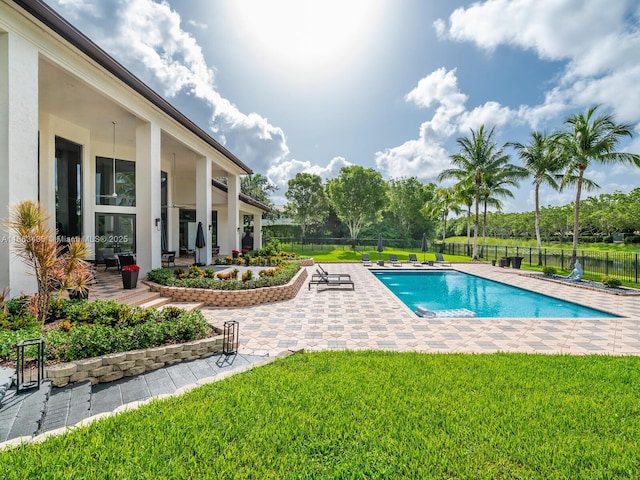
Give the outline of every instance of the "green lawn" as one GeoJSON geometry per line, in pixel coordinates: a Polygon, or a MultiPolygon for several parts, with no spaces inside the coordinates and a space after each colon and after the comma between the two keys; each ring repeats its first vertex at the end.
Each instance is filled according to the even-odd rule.
{"type": "MultiPolygon", "coordinates": [[[[386,247],[383,252],[378,252],[374,247],[370,249],[360,249],[354,252],[349,246],[335,245],[310,245],[294,244],[292,249],[291,243],[283,244],[283,249],[288,252],[293,252],[306,257],[313,257],[316,263],[329,262],[360,262],[363,254],[369,254],[371,261],[377,261],[380,259],[388,261],[390,254],[397,254],[399,261],[407,261],[410,253],[416,254],[418,261],[429,260],[435,260],[435,252],[429,252],[423,253],[418,249],[410,250],[398,249],[386,247]]],[[[446,261],[457,262],[468,262],[470,259],[466,256],[444,254],[446,261]]]]}
{"type": "Polygon", "coordinates": [[[552,478],[583,479],[636,478],[640,475],[640,357],[583,356],[428,354],[372,352],[324,352],[298,355],[164,401],[159,401],[36,445],[28,445],[0,453],[1,478],[179,479],[192,478],[304,479],[317,478],[457,478],[480,479],[513,478],[552,478]]]}

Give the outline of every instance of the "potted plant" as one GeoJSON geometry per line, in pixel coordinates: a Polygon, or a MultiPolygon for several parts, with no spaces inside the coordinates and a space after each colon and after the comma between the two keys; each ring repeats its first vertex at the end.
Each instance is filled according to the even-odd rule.
{"type": "Polygon", "coordinates": [[[124,289],[131,289],[136,288],[138,276],[140,268],[136,263],[131,265],[126,265],[122,267],[122,275],[123,285],[124,289]]]}
{"type": "Polygon", "coordinates": [[[232,258],[234,259],[238,258],[239,253],[240,253],[239,251],[234,249],[233,251],[232,249],[232,258]]]}

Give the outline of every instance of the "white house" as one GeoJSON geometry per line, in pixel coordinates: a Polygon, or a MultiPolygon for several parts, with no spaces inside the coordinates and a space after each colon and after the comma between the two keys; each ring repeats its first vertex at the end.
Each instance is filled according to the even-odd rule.
{"type": "MultiPolygon", "coordinates": [[[[161,266],[162,250],[192,251],[196,224],[202,221],[208,245],[199,252],[201,262],[211,263],[213,245],[224,255],[240,249],[243,215],[252,215],[254,222],[254,247],[261,246],[261,215],[266,207],[240,193],[240,175],[253,173],[250,168],[40,0],[0,0],[0,219],[7,219],[9,205],[28,199],[41,201],[51,216],[51,228],[59,227],[66,236],[79,236],[88,240],[96,259],[119,250],[135,252],[142,273],[161,266]],[[226,185],[214,180],[226,177],[226,185]]],[[[0,247],[0,288],[10,285],[12,294],[35,291],[35,283],[19,260],[10,252],[11,240],[4,230],[0,247]]]]}

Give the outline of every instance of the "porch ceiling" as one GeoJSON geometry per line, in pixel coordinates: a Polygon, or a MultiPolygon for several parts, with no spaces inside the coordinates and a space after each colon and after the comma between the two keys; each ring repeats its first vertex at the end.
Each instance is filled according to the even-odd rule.
{"type": "MultiPolygon", "coordinates": [[[[136,117],[111,99],[108,98],[85,82],[41,58],[39,65],[39,100],[40,108],[74,124],[81,125],[91,131],[92,139],[98,142],[111,143],[113,134],[112,121],[116,122],[117,145],[135,145],[136,117]]],[[[174,137],[162,131],[161,144],[162,156],[170,160],[175,152],[177,164],[183,174],[195,174],[196,168],[195,161],[189,161],[195,158],[194,152],[174,137]]],[[[218,168],[213,164],[212,176],[227,176],[227,172],[218,168]]]]}

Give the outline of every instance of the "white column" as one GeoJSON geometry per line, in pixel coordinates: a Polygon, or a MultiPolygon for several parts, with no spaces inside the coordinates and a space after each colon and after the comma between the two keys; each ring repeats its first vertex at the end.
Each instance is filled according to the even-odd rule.
{"type": "Polygon", "coordinates": [[[256,250],[262,248],[262,223],[261,225],[262,215],[260,214],[254,214],[253,217],[254,232],[253,237],[253,248],[256,250]]]}
{"type": "Polygon", "coordinates": [[[137,209],[136,222],[136,248],[137,262],[141,269],[140,276],[144,275],[148,270],[161,267],[161,227],[160,223],[161,213],[161,134],[159,126],[155,124],[139,122],[136,128],[136,205],[137,209]]]}
{"type": "MultiPolygon", "coordinates": [[[[9,33],[0,34],[0,219],[6,219],[9,215],[9,206],[25,199],[38,201],[38,49],[19,36],[9,33]]],[[[22,292],[31,293],[37,290],[36,283],[26,266],[13,254],[13,248],[6,248],[11,243],[7,229],[2,227],[0,239],[0,286],[10,286],[12,296],[18,295],[22,292]]]]}
{"type": "MultiPolygon", "coordinates": [[[[239,207],[240,177],[236,175],[229,175],[227,184],[228,188],[227,202],[228,210],[227,237],[230,250],[240,250],[240,240],[239,207]]],[[[231,255],[231,251],[224,253],[231,255]]]]}
{"type": "Polygon", "coordinates": [[[202,222],[205,238],[206,246],[202,249],[196,249],[196,258],[201,264],[210,265],[212,261],[211,236],[210,226],[212,225],[211,217],[212,201],[212,190],[211,161],[207,157],[197,158],[196,171],[196,222],[202,222]]]}

